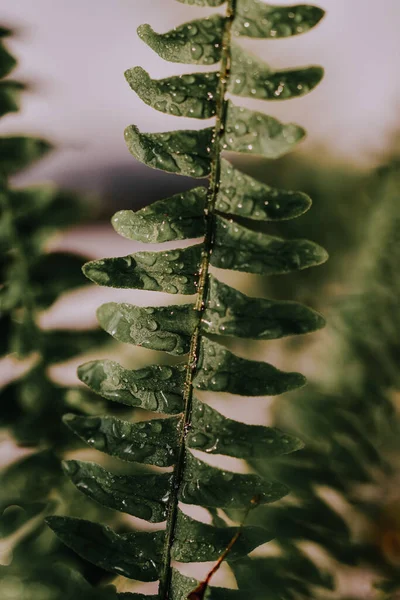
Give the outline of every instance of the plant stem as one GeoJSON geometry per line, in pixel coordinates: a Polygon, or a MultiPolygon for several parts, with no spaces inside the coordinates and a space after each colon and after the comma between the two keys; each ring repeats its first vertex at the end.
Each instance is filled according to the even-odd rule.
{"type": "Polygon", "coordinates": [[[214,241],[215,205],[220,183],[221,159],[221,142],[224,131],[226,115],[227,102],[225,98],[230,71],[231,53],[231,28],[235,13],[236,0],[228,0],[225,25],[222,40],[222,51],[219,82],[216,101],[216,119],[211,150],[212,154],[211,171],[207,202],[204,213],[205,221],[205,230],[202,259],[199,272],[198,291],[195,308],[198,313],[198,323],[192,336],[188,360],[184,394],[184,406],[179,453],[173,479],[171,497],[169,502],[165,543],[159,589],[159,599],[164,600],[169,599],[169,594],[171,575],[171,553],[175,532],[178,509],[178,496],[183,476],[186,450],[185,445],[185,438],[191,426],[191,421],[193,390],[193,380],[196,372],[200,340],[200,325],[205,306],[208,288],[208,278],[210,259],[214,241]]]}

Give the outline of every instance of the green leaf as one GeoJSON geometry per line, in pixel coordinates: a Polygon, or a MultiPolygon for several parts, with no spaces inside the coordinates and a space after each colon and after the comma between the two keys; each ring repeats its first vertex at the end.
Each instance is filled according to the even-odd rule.
{"type": "Polygon", "coordinates": [[[219,281],[210,274],[209,279],[206,306],[201,319],[201,326],[203,331],[208,334],[240,337],[258,339],[275,339],[293,335],[309,333],[324,327],[325,321],[320,314],[297,302],[281,301],[276,301],[260,298],[251,298],[219,281]]]}
{"type": "Polygon", "coordinates": [[[229,101],[228,105],[225,132],[222,141],[222,149],[228,151],[260,155],[270,159],[275,159],[281,157],[296,146],[305,136],[305,130],[301,127],[292,123],[284,124],[272,117],[263,113],[236,106],[229,101]]]}
{"type": "Polygon", "coordinates": [[[230,393],[247,396],[268,396],[281,394],[296,389],[305,385],[306,381],[305,377],[299,373],[293,372],[283,372],[268,363],[253,361],[238,357],[222,346],[203,336],[201,341],[197,372],[192,383],[196,389],[230,393]]]}
{"type": "MultiPolygon", "coordinates": [[[[180,512],[178,514],[176,531],[172,548],[172,558],[181,562],[204,562],[217,560],[239,529],[236,527],[215,527],[195,520],[180,512]]],[[[272,536],[268,531],[259,527],[253,527],[249,526],[242,529],[240,536],[234,545],[229,555],[231,561],[236,560],[246,555],[258,546],[271,540],[272,536]]]]}
{"type": "Polygon", "coordinates": [[[233,22],[232,31],[235,35],[256,38],[278,38],[287,37],[304,33],[308,31],[320,22],[325,13],[321,8],[309,5],[277,6],[271,5],[259,0],[237,0],[235,17],[233,22]]]}
{"type": "Polygon", "coordinates": [[[0,43],[0,78],[7,76],[14,68],[16,66],[17,62],[13,56],[8,52],[2,43],[0,43]]]}
{"type": "Polygon", "coordinates": [[[221,160],[221,179],[216,201],[216,210],[250,219],[265,221],[277,221],[291,219],[299,216],[308,210],[311,206],[311,199],[304,193],[277,189],[260,182],[236,169],[226,159],[221,160]]]}
{"type": "Polygon", "coordinates": [[[15,81],[5,81],[0,83],[0,117],[1,117],[8,113],[13,112],[17,112],[19,109],[19,99],[21,91],[26,88],[23,84],[15,81]]]}
{"type": "Polygon", "coordinates": [[[206,177],[210,172],[211,162],[210,157],[213,133],[213,128],[198,130],[186,130],[149,134],[141,133],[136,126],[131,125],[125,129],[125,140],[129,150],[136,159],[150,167],[182,175],[198,178],[206,177]]]}
{"type": "Polygon", "coordinates": [[[45,308],[49,306],[65,291],[87,285],[88,283],[82,275],[81,269],[85,261],[83,257],[73,254],[57,252],[40,256],[38,260],[33,266],[31,272],[32,287],[35,298],[36,305],[45,308]]]}
{"type": "Polygon", "coordinates": [[[13,33],[11,29],[1,26],[0,27],[0,38],[4,37],[8,37],[9,36],[13,33]]]}
{"type": "Polygon", "coordinates": [[[52,452],[47,451],[38,452],[13,463],[9,467],[2,471],[1,486],[1,490],[0,511],[13,504],[20,505],[21,502],[38,503],[45,502],[53,487],[57,485],[62,475],[58,458],[52,452]]]}
{"type": "Polygon", "coordinates": [[[97,502],[105,506],[137,517],[153,523],[165,521],[167,517],[167,505],[171,489],[172,474],[165,473],[155,475],[151,474],[130,476],[126,475],[115,475],[99,466],[95,463],[72,460],[64,463],[64,469],[67,475],[79,490],[97,502]]]}
{"type": "Polygon", "coordinates": [[[218,85],[218,73],[196,73],[170,77],[159,80],[153,80],[145,70],[140,67],[135,67],[125,72],[125,76],[130,86],[145,103],[159,111],[170,115],[202,119],[212,118],[216,112],[216,102],[215,98],[218,85]]]}
{"type": "Polygon", "coordinates": [[[83,268],[84,274],[92,281],[100,285],[119,288],[140,289],[155,291],[161,291],[173,294],[179,293],[189,295],[195,294],[197,289],[197,282],[202,250],[202,244],[186,248],[157,252],[139,252],[123,257],[96,260],[86,263],[83,268]]]}
{"type": "Polygon", "coordinates": [[[103,331],[99,330],[88,331],[84,330],[45,330],[41,336],[43,344],[42,353],[44,360],[49,364],[63,362],[79,354],[92,350],[93,348],[109,342],[109,338],[105,336],[103,331]]]}
{"type": "Polygon", "coordinates": [[[178,447],[180,417],[171,417],[167,419],[154,419],[150,421],[144,421],[133,423],[112,417],[82,417],[71,414],[64,415],[64,421],[68,427],[89,445],[96,449],[129,462],[139,462],[164,467],[175,464],[178,447]]]}
{"type": "Polygon", "coordinates": [[[268,65],[252,54],[247,52],[239,46],[233,44],[232,51],[231,75],[228,84],[229,92],[237,96],[248,97],[266,100],[280,100],[293,98],[305,95],[314,89],[322,79],[324,72],[320,66],[273,71],[268,65]]]}
{"type": "Polygon", "coordinates": [[[123,210],[116,213],[112,219],[112,224],[115,230],[124,237],[146,243],[154,243],[200,237],[204,235],[205,228],[204,219],[204,211],[207,195],[207,187],[197,187],[190,190],[153,203],[136,212],[129,210],[123,210]]]}
{"type": "Polygon", "coordinates": [[[246,509],[251,506],[252,499],[257,495],[260,504],[274,502],[289,493],[289,487],[276,481],[266,481],[257,475],[249,474],[242,474],[221,470],[211,466],[196,458],[188,451],[185,458],[185,466],[182,487],[179,494],[180,501],[189,504],[210,507],[234,509],[246,509]]]}
{"type": "Polygon", "coordinates": [[[139,307],[128,304],[111,303],[104,304],[98,309],[97,314],[100,325],[117,340],[155,350],[164,351],[171,354],[180,355],[187,353],[189,349],[191,336],[198,322],[198,315],[192,304],[162,307],[139,307]]]}
{"type": "Polygon", "coordinates": [[[118,534],[109,527],[99,525],[86,520],[67,517],[52,516],[46,519],[47,524],[66,545],[75,551],[78,555],[99,567],[116,574],[141,581],[157,581],[161,557],[164,532],[160,531],[152,532],[137,532],[118,534]]]}
{"type": "Polygon", "coordinates": [[[212,265],[216,267],[266,275],[282,274],[309,268],[324,263],[328,257],[327,253],[322,247],[311,241],[300,239],[287,240],[251,230],[239,224],[216,216],[215,241],[210,261],[212,265]]]}
{"type": "Polygon", "coordinates": [[[57,194],[57,189],[50,185],[39,185],[21,189],[11,189],[6,191],[9,198],[14,218],[24,223],[33,219],[41,218],[42,214],[52,205],[57,194]]]}
{"type": "Polygon", "coordinates": [[[289,453],[297,450],[303,447],[302,441],[283,433],[279,429],[254,425],[249,425],[226,418],[211,407],[195,399],[193,406],[192,427],[186,438],[188,447],[211,454],[224,454],[228,456],[245,459],[258,458],[266,458],[289,453]]]}
{"type": "Polygon", "coordinates": [[[114,361],[106,360],[99,360],[83,364],[78,369],[78,377],[95,392],[109,400],[151,411],[170,414],[176,414],[183,411],[183,393],[186,374],[186,364],[171,366],[155,365],[136,370],[126,369],[114,361]]]}
{"type": "Polygon", "coordinates": [[[46,141],[37,138],[33,138],[18,136],[12,137],[0,137],[0,175],[12,175],[26,168],[41,158],[51,150],[52,146],[46,141]]]}
{"type": "Polygon", "coordinates": [[[274,597],[280,598],[282,593],[296,592],[302,595],[309,585],[320,586],[330,590],[334,590],[332,576],[325,571],[316,567],[315,563],[294,546],[285,546],[281,556],[259,557],[240,560],[233,566],[239,585],[243,584],[253,586],[257,589],[269,589],[274,597]]]}
{"type": "Polygon", "coordinates": [[[9,193],[14,222],[19,234],[24,251],[29,260],[44,252],[43,246],[50,236],[56,234],[61,229],[80,221],[87,215],[87,207],[80,197],[74,193],[57,190],[49,186],[41,186],[24,190],[15,190],[9,193]]]}
{"type": "Polygon", "coordinates": [[[17,506],[10,506],[4,510],[3,514],[0,513],[0,540],[4,539],[18,531],[22,527],[32,519],[39,516],[47,506],[47,504],[36,504],[30,503],[28,504],[22,503],[17,506]]]}
{"type": "Polygon", "coordinates": [[[194,20],[177,27],[170,31],[164,34],[158,34],[152,29],[150,25],[141,25],[137,30],[139,37],[155,51],[159,56],[168,61],[187,64],[210,65],[219,61],[221,56],[222,46],[221,41],[225,22],[225,18],[220,15],[213,15],[203,19],[194,20]]]}

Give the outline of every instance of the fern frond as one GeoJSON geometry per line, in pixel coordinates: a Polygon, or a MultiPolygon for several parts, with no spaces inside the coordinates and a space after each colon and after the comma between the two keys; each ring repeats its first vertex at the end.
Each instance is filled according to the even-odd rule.
{"type": "MultiPolygon", "coordinates": [[[[259,508],[257,522],[272,530],[282,550],[282,561],[292,566],[291,556],[287,549],[298,543],[313,542],[335,561],[334,575],[345,568],[346,572],[357,577],[357,569],[370,571],[370,577],[386,595],[371,590],[371,597],[393,598],[399,586],[396,542],[398,538],[397,509],[398,446],[399,428],[396,401],[400,383],[398,369],[400,321],[399,314],[400,282],[398,272],[399,249],[399,202],[400,180],[398,164],[392,164],[367,179],[364,190],[375,204],[364,231],[364,242],[351,275],[352,294],[342,299],[331,316],[333,343],[330,348],[329,358],[323,356],[318,366],[324,375],[319,384],[308,385],[307,394],[300,393],[284,400],[277,411],[276,424],[301,437],[307,447],[296,455],[277,460],[275,464],[259,461],[256,467],[257,472],[290,484],[294,501],[286,506],[259,508]],[[354,535],[353,523],[361,519],[364,527],[354,535]],[[330,505],[330,498],[341,497],[340,505],[330,505]]],[[[267,573],[275,565],[268,557],[259,562],[246,564],[243,577],[253,582],[260,572],[267,573]]],[[[301,577],[301,583],[307,593],[312,595],[311,582],[306,571],[301,577]]],[[[339,578],[333,578],[333,588],[337,587],[339,578]]]]}
{"type": "MultiPolygon", "coordinates": [[[[46,156],[53,147],[46,140],[18,135],[0,136],[0,289],[1,357],[12,356],[16,359],[31,358],[22,376],[12,372],[6,376],[12,381],[1,388],[0,428],[18,445],[33,451],[28,457],[12,463],[1,471],[0,537],[13,547],[13,559],[10,565],[0,567],[2,596],[26,596],[38,584],[48,593],[47,586],[58,593],[65,592],[64,598],[68,597],[68,588],[76,588],[72,573],[55,569],[57,576],[47,571],[50,562],[65,553],[60,544],[49,543],[48,531],[44,525],[44,517],[63,504],[69,509],[73,503],[71,493],[65,493],[60,453],[76,442],[63,425],[61,417],[68,408],[67,389],[52,380],[48,372],[50,366],[68,359],[106,340],[102,330],[75,331],[43,329],[39,324],[40,313],[51,306],[63,292],[86,284],[79,271],[87,258],[74,253],[46,250],[46,244],[51,236],[83,219],[87,212],[86,204],[73,193],[59,190],[51,185],[17,188],[11,185],[10,178],[46,156]]],[[[0,78],[8,77],[0,82],[0,117],[19,110],[19,96],[25,85],[8,78],[17,62],[5,47],[2,37],[12,33],[0,27],[0,78]]],[[[84,413],[86,408],[75,399],[75,406],[84,413]]]]}
{"type": "MultiPolygon", "coordinates": [[[[283,497],[289,489],[273,479],[218,470],[196,456],[195,451],[247,459],[287,455],[302,447],[301,441],[274,428],[249,425],[228,418],[194,396],[197,389],[251,396],[275,395],[304,386],[305,379],[300,373],[285,373],[269,364],[239,357],[207,335],[270,339],[318,330],[325,323],[318,313],[302,305],[249,297],[221,282],[209,272],[211,267],[268,275],[290,273],[321,264],[328,258],[324,249],[305,239],[285,239],[254,231],[251,222],[284,220],[300,216],[312,203],[306,194],[271,188],[242,173],[223,156],[224,151],[277,158],[294,148],[306,133],[299,125],[282,123],[273,117],[235,105],[226,94],[278,100],[302,95],[316,86],[323,72],[317,67],[278,72],[249,55],[233,39],[238,36],[284,37],[309,30],[323,17],[321,9],[303,6],[280,8],[249,0],[228,0],[225,14],[195,20],[159,35],[148,25],[139,26],[138,36],[163,58],[173,62],[202,65],[220,64],[218,72],[192,74],[155,81],[139,66],[125,72],[129,84],[148,105],[168,114],[203,119],[215,116],[215,125],[204,129],[145,134],[132,124],[125,130],[126,145],[135,158],[150,167],[199,179],[209,175],[209,188],[198,187],[136,212],[120,211],[113,217],[114,228],[126,238],[153,243],[203,237],[202,244],[163,252],[140,252],[124,257],[93,261],[85,265],[84,272],[95,284],[197,296],[190,303],[161,307],[108,303],[98,309],[99,324],[117,340],[184,358],[176,364],[130,371],[112,361],[95,361],[80,367],[79,376],[92,389],[108,399],[171,415],[133,423],[112,417],[67,415],[66,424],[92,447],[123,460],[173,468],[172,472],[126,477],[117,476],[91,463],[67,463],[66,470],[79,489],[99,502],[151,522],[166,521],[166,528],[150,532],[117,533],[99,524],[53,516],[48,523],[58,536],[82,557],[114,573],[143,581],[159,581],[158,599],[184,599],[195,584],[172,569],[172,561],[201,562],[216,560],[239,529],[205,524],[186,515],[180,503],[221,509],[247,509],[256,493],[263,505],[283,497]],[[234,220],[235,216],[246,218],[245,224],[234,220]]],[[[273,537],[267,529],[244,526],[228,560],[237,561],[273,537]]],[[[212,597],[241,598],[246,592],[213,588],[212,597]]],[[[217,0],[191,1],[187,3],[214,7],[224,3],[217,0]]]]}

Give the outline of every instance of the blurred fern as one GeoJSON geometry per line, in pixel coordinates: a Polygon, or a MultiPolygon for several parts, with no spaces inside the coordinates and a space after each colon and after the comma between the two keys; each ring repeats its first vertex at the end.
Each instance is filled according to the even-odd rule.
{"type": "MultiPolygon", "coordinates": [[[[193,395],[195,391],[227,392],[245,396],[276,395],[303,386],[306,380],[300,373],[285,373],[268,364],[238,357],[217,341],[223,336],[265,340],[314,331],[325,324],[320,314],[300,304],[248,297],[218,280],[211,272],[212,267],[267,275],[293,272],[323,263],[328,255],[319,245],[302,239],[285,239],[255,231],[251,223],[284,220],[299,216],[311,206],[307,194],[272,188],[240,172],[221,154],[225,151],[277,158],[290,150],[304,137],[304,130],[295,124],[283,124],[273,118],[235,105],[226,94],[270,100],[293,98],[312,90],[322,77],[322,68],[314,67],[276,72],[237,44],[236,37],[281,38],[308,31],[320,21],[324,11],[312,6],[274,7],[255,0],[228,0],[225,15],[217,14],[185,24],[165,34],[156,34],[149,25],[139,26],[138,35],[165,60],[206,66],[220,62],[219,71],[154,80],[138,66],[125,73],[129,84],[147,104],[167,114],[203,119],[215,116],[215,126],[204,129],[148,134],[131,125],[124,134],[129,149],[136,159],[153,168],[197,178],[209,177],[209,187],[197,187],[137,211],[121,211],[112,218],[115,230],[127,238],[152,243],[203,238],[197,245],[158,252],[138,252],[132,255],[88,262],[83,269],[88,278],[99,284],[114,287],[167,292],[173,294],[196,295],[194,302],[163,307],[110,303],[101,306],[97,314],[101,326],[117,340],[185,358],[182,362],[130,371],[113,361],[96,361],[80,366],[79,377],[93,390],[112,401],[165,415],[133,423],[112,417],[65,415],[67,425],[93,448],[126,461],[169,469],[161,472],[148,469],[138,476],[118,475],[90,462],[68,461],[64,468],[80,491],[104,505],[152,523],[166,522],[166,529],[119,533],[105,526],[85,520],[54,516],[47,521],[60,538],[82,557],[115,574],[144,582],[159,581],[158,598],[185,598],[197,583],[171,567],[174,560],[185,563],[215,561],[239,529],[229,526],[215,513],[219,509],[247,510],[255,495],[262,505],[286,496],[288,488],[272,478],[223,471],[204,462],[209,453],[248,459],[285,455],[302,447],[301,441],[273,428],[244,424],[226,417],[193,395]],[[207,507],[215,519],[212,526],[187,516],[182,504],[207,507]]],[[[228,558],[235,562],[273,537],[268,529],[246,525],[228,558]]],[[[212,597],[246,597],[250,592],[211,588],[212,597]]],[[[188,5],[213,6],[224,4],[221,0],[187,0],[188,5]]]]}
{"type": "MultiPolygon", "coordinates": [[[[61,417],[71,404],[67,389],[53,382],[49,375],[49,366],[64,361],[104,341],[103,331],[43,330],[38,323],[41,312],[51,306],[63,292],[86,284],[79,271],[86,258],[77,254],[46,251],[46,243],[52,235],[87,216],[87,205],[73,193],[62,191],[50,185],[20,189],[12,186],[12,177],[48,154],[52,146],[43,139],[21,136],[2,136],[0,140],[0,278],[1,356],[15,359],[8,378],[12,380],[1,389],[0,425],[2,436],[11,436],[13,442],[29,451],[29,456],[15,462],[1,472],[0,525],[0,538],[9,546],[12,559],[10,566],[0,568],[2,598],[60,598],[68,598],[68,590],[73,593],[76,585],[67,568],[49,567],[59,556],[67,557],[61,544],[55,544],[44,523],[44,517],[55,509],[74,513],[74,494],[65,488],[61,466],[61,453],[77,443],[62,424],[61,417]],[[23,359],[27,359],[22,377],[12,370],[23,359]]],[[[0,27],[0,114],[4,116],[19,110],[19,97],[24,85],[7,77],[17,64],[3,41],[12,32],[0,27]]],[[[85,406],[75,393],[73,405],[84,414],[85,406]]]]}
{"type": "MultiPolygon", "coordinates": [[[[351,293],[339,302],[330,318],[334,342],[329,347],[329,355],[322,358],[317,365],[318,372],[324,374],[317,383],[309,384],[306,393],[296,393],[283,400],[276,412],[276,424],[301,437],[306,447],[295,456],[270,462],[258,461],[256,467],[261,475],[277,478],[290,484],[292,491],[291,503],[269,508],[259,508],[256,521],[273,530],[280,548],[279,563],[282,573],[292,573],[293,551],[297,552],[298,545],[310,542],[317,545],[330,559],[330,573],[322,573],[311,559],[307,559],[315,577],[310,579],[308,569],[301,570],[291,584],[293,594],[301,592],[301,597],[320,597],[314,586],[322,576],[335,592],[334,598],[348,597],[335,576],[345,569],[350,579],[361,568],[364,580],[368,569],[370,579],[388,595],[362,587],[358,597],[393,598],[400,585],[398,545],[399,536],[398,503],[398,447],[399,424],[396,412],[396,395],[399,389],[399,305],[400,291],[398,270],[399,250],[399,217],[400,173],[398,164],[394,163],[369,179],[365,186],[375,205],[365,229],[362,251],[348,277],[351,281],[351,293]],[[363,523],[362,530],[354,531],[356,523],[363,523]]],[[[277,559],[265,558],[240,564],[240,577],[253,581],[255,586],[271,582],[270,573],[277,573],[277,559]]]]}

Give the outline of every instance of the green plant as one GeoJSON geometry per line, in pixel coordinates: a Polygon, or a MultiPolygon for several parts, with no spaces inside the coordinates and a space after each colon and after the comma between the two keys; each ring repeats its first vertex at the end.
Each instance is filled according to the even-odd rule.
{"type": "MultiPolygon", "coordinates": [[[[336,304],[330,315],[330,345],[317,362],[318,380],[309,384],[305,393],[301,391],[285,398],[276,408],[276,424],[305,441],[305,448],[295,455],[268,463],[261,461],[253,464],[260,475],[277,478],[290,484],[292,495],[290,503],[260,509],[257,513],[257,522],[272,530],[281,549],[280,567],[289,577],[293,570],[293,551],[299,543],[314,543],[330,558],[330,577],[315,567],[312,578],[308,569],[302,569],[294,582],[294,589],[307,597],[316,597],[312,586],[325,581],[335,592],[334,598],[346,598],[344,589],[339,587],[336,575],[345,570],[348,578],[356,579],[360,568],[365,582],[357,597],[383,598],[381,591],[366,590],[369,581],[387,592],[390,599],[399,588],[398,549],[399,530],[398,513],[398,451],[399,421],[396,412],[396,397],[400,386],[398,369],[400,324],[398,311],[400,292],[398,268],[399,252],[399,202],[400,184],[399,165],[395,162],[372,176],[364,184],[373,203],[365,229],[363,245],[348,274],[350,292],[336,304]]],[[[243,566],[241,576],[261,586],[267,582],[272,590],[277,570],[276,561],[263,558],[243,566]]]]}
{"type": "MultiPolygon", "coordinates": [[[[276,221],[298,217],[311,206],[306,194],[270,188],[239,171],[221,153],[225,151],[277,158],[293,148],[304,137],[304,129],[294,124],[284,125],[270,116],[233,105],[226,94],[274,100],[299,96],[311,90],[322,78],[322,69],[315,67],[276,72],[236,44],[234,37],[278,38],[305,32],[321,21],[323,10],[309,6],[275,7],[253,0],[228,0],[226,14],[193,21],[160,36],[145,24],[138,29],[141,38],[168,61],[204,65],[220,62],[219,72],[193,74],[153,81],[139,66],[125,73],[132,88],[151,106],[170,115],[216,119],[213,128],[143,135],[134,125],[127,128],[125,138],[131,154],[148,166],[192,177],[209,177],[208,189],[200,186],[136,212],[122,210],[113,217],[114,228],[126,238],[153,243],[204,237],[198,245],[159,252],[140,252],[124,257],[92,261],[84,266],[85,275],[96,283],[113,287],[161,291],[173,294],[196,295],[194,303],[159,307],[142,307],[108,302],[98,310],[99,324],[117,340],[187,358],[171,365],[153,365],[138,371],[128,370],[112,361],[96,361],[80,366],[79,376],[92,390],[113,401],[169,416],[131,423],[113,417],[65,415],[67,425],[92,447],[120,459],[173,470],[129,476],[116,475],[95,464],[68,460],[64,469],[81,491],[104,505],[154,523],[166,522],[166,529],[118,533],[97,523],[57,516],[47,520],[58,536],[81,556],[111,572],[142,581],[159,581],[158,598],[185,598],[196,583],[172,568],[172,561],[195,562],[216,561],[238,528],[226,528],[216,509],[247,510],[255,495],[263,505],[286,495],[288,488],[275,480],[230,472],[212,467],[194,453],[221,454],[247,460],[287,454],[303,446],[299,440],[273,428],[245,424],[227,418],[194,396],[195,391],[227,392],[245,396],[275,395],[304,386],[305,378],[299,373],[283,373],[270,364],[243,359],[215,341],[219,336],[268,340],[313,331],[325,324],[320,314],[297,303],[251,298],[219,281],[211,271],[213,267],[264,275],[288,273],[324,263],[328,255],[320,246],[303,239],[288,240],[255,231],[251,221],[276,221]],[[178,503],[207,507],[219,526],[205,524],[186,515],[178,503]]],[[[266,529],[245,526],[229,556],[230,562],[240,559],[272,537],[266,529]]],[[[187,1],[207,7],[224,4],[221,0],[187,1]]],[[[213,589],[213,596],[226,597],[241,593],[213,589]]]]}
{"type": "MultiPolygon", "coordinates": [[[[42,329],[39,320],[41,313],[53,304],[63,292],[83,285],[80,268],[87,258],[76,254],[47,250],[46,245],[52,235],[87,216],[87,205],[74,193],[62,191],[51,185],[38,186],[21,189],[12,184],[12,177],[46,155],[52,146],[43,139],[9,135],[0,137],[0,295],[1,357],[14,357],[14,367],[25,358],[23,374],[16,368],[0,392],[0,433],[10,437],[15,444],[26,449],[30,455],[4,468],[1,473],[0,526],[0,539],[8,542],[13,555],[10,566],[0,566],[0,584],[3,598],[41,598],[42,591],[57,590],[67,598],[67,588],[74,588],[73,580],[69,583],[68,569],[48,568],[57,558],[67,559],[65,548],[55,540],[44,523],[44,517],[58,509],[74,515],[74,495],[66,488],[61,467],[62,454],[67,448],[76,447],[76,440],[62,424],[61,417],[72,405],[85,414],[85,404],[77,400],[72,404],[66,388],[54,382],[49,375],[50,366],[68,359],[105,340],[104,333],[99,329],[83,331],[42,329]]],[[[10,31],[0,27],[0,115],[4,116],[19,110],[19,96],[25,85],[8,78],[16,63],[3,41],[10,31]]],[[[79,514],[97,514],[80,503],[79,514]]],[[[79,567],[79,560],[73,560],[74,566],[79,567]]]]}

